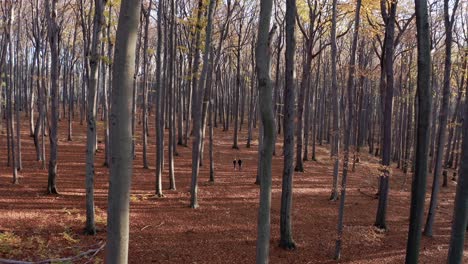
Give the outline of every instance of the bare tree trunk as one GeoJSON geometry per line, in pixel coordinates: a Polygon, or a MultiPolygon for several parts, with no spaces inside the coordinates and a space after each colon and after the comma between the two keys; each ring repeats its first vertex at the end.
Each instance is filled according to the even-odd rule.
{"type": "Polygon", "coordinates": [[[191,194],[190,208],[198,208],[198,202],[197,198],[198,188],[198,179],[201,149],[203,132],[202,121],[202,110],[203,98],[205,87],[205,82],[208,68],[210,51],[211,51],[211,34],[215,4],[216,0],[210,0],[209,4],[206,30],[205,49],[203,59],[203,65],[198,87],[198,89],[194,89],[194,97],[193,112],[194,116],[193,121],[193,125],[194,137],[192,151],[192,171],[191,194]]]}
{"type": "Polygon", "coordinates": [[[99,49],[101,33],[101,29],[104,22],[103,11],[107,0],[95,0],[94,11],[92,40],[89,62],[89,66],[85,66],[90,68],[88,82],[88,96],[87,121],[86,168],[86,221],[85,232],[90,235],[96,234],[95,220],[94,195],[94,182],[96,142],[97,127],[96,122],[97,94],[98,86],[98,72],[100,56],[99,49]]]}
{"type": "Polygon", "coordinates": [[[285,66],[285,83],[283,132],[284,130],[284,160],[282,184],[281,209],[280,216],[280,247],[289,250],[295,249],[296,246],[292,236],[292,222],[291,217],[293,188],[294,164],[294,124],[295,82],[294,78],[295,74],[295,59],[296,45],[295,28],[296,0],[286,0],[286,13],[285,17],[286,23],[286,43],[285,66]]]}
{"type": "Polygon", "coordinates": [[[110,140],[112,147],[111,155],[109,195],[108,202],[107,237],[106,262],[124,264],[128,262],[129,222],[129,206],[133,156],[132,155],[131,113],[132,101],[132,88],[135,66],[135,55],[137,35],[141,7],[139,1],[122,0],[117,31],[114,58],[112,93],[112,103],[110,121],[110,140]]]}
{"type": "Polygon", "coordinates": [[[427,1],[415,0],[418,49],[418,69],[417,84],[418,102],[418,110],[419,114],[417,124],[417,139],[415,172],[413,177],[411,202],[410,219],[406,256],[406,263],[418,263],[419,249],[421,237],[421,230],[423,223],[425,195],[426,191],[426,182],[428,166],[429,132],[431,109],[431,89],[430,85],[431,65],[431,54],[427,1]]]}
{"type": "Polygon", "coordinates": [[[269,32],[272,9],[272,0],[264,0],[260,2],[260,12],[256,53],[256,66],[258,82],[259,98],[259,105],[263,130],[263,139],[261,153],[263,154],[259,160],[260,180],[260,202],[258,214],[257,234],[256,255],[256,264],[268,263],[269,255],[271,194],[272,176],[272,158],[274,141],[275,125],[273,113],[272,96],[272,87],[270,74],[271,62],[271,56],[270,45],[276,26],[269,32]]]}
{"type": "Polygon", "coordinates": [[[163,167],[164,145],[164,117],[164,108],[162,107],[164,98],[161,71],[162,67],[161,63],[162,47],[163,42],[162,35],[162,30],[163,2],[159,0],[158,7],[157,34],[156,66],[156,112],[155,116],[156,132],[156,184],[155,188],[156,196],[161,197],[163,196],[162,187],[162,173],[163,167]]]}
{"type": "Polygon", "coordinates": [[[394,36],[397,2],[393,0],[390,4],[390,13],[387,15],[385,0],[381,0],[382,12],[384,15],[386,30],[385,28],[384,58],[382,70],[385,70],[385,89],[381,91],[384,93],[383,108],[384,109],[383,118],[381,125],[383,136],[379,141],[382,145],[382,159],[380,171],[381,171],[379,187],[379,200],[377,213],[376,217],[375,226],[382,229],[386,229],[386,216],[388,200],[389,184],[389,178],[391,174],[390,164],[391,160],[391,149],[392,143],[391,137],[393,94],[394,87],[393,64],[394,42],[394,36]]]}
{"type": "Polygon", "coordinates": [[[57,173],[58,126],[59,96],[58,77],[59,79],[59,67],[58,63],[59,57],[59,26],[56,20],[57,19],[56,6],[57,0],[46,0],[46,14],[48,22],[48,33],[51,56],[51,65],[50,69],[51,79],[51,102],[50,125],[49,131],[50,149],[48,176],[48,185],[47,192],[50,194],[58,194],[56,185],[57,173]]]}
{"type": "Polygon", "coordinates": [[[341,197],[338,214],[337,237],[335,249],[335,260],[340,260],[341,256],[341,247],[343,232],[343,224],[347,182],[347,178],[349,162],[349,155],[350,157],[349,149],[351,141],[351,132],[353,125],[353,116],[354,92],[355,66],[357,45],[358,41],[360,18],[361,0],[357,0],[354,22],[354,32],[352,40],[347,84],[348,100],[348,118],[345,124],[344,147],[343,170],[341,188],[341,197]]]}
{"type": "Polygon", "coordinates": [[[236,53],[237,59],[236,84],[235,97],[234,116],[235,120],[234,131],[233,144],[232,148],[235,149],[239,149],[238,145],[239,115],[239,104],[241,85],[241,66],[240,59],[241,55],[242,23],[239,23],[238,41],[237,54],[236,53]]]}
{"type": "Polygon", "coordinates": [[[174,120],[175,112],[175,90],[176,85],[174,84],[175,64],[175,27],[175,0],[171,0],[171,8],[169,42],[169,67],[168,72],[169,84],[168,88],[169,96],[169,128],[169,141],[168,146],[169,166],[169,170],[170,190],[176,190],[175,178],[174,171],[174,163],[175,141],[175,124],[174,120]]]}
{"type": "Polygon", "coordinates": [[[437,134],[436,155],[433,181],[432,188],[431,199],[426,223],[423,234],[427,236],[431,237],[433,233],[433,227],[438,200],[438,196],[440,188],[440,175],[442,168],[442,160],[446,137],[446,130],[448,115],[448,105],[450,98],[450,88],[451,66],[452,65],[451,58],[452,33],[454,18],[458,4],[458,0],[456,0],[452,12],[452,16],[450,19],[449,10],[449,0],[444,0],[444,14],[445,36],[445,55],[444,78],[442,102],[439,117],[439,129],[437,134]]]}
{"type": "Polygon", "coordinates": [[[147,135],[148,129],[148,72],[147,74],[148,68],[148,60],[149,54],[147,54],[148,50],[148,40],[149,22],[152,3],[152,0],[150,0],[147,9],[143,9],[143,14],[145,23],[144,25],[143,48],[143,97],[142,116],[142,120],[143,126],[142,124],[143,154],[143,168],[148,169],[149,167],[147,157],[148,139],[147,141],[148,133],[147,135]]]}
{"type": "Polygon", "coordinates": [[[331,89],[332,93],[331,97],[333,110],[333,121],[331,155],[334,162],[333,173],[333,185],[330,200],[335,201],[338,199],[338,190],[339,168],[339,146],[340,138],[339,140],[340,132],[339,122],[338,95],[337,72],[337,55],[336,32],[336,23],[337,9],[336,11],[337,0],[333,0],[332,17],[331,42],[331,57],[332,79],[332,85],[331,89]]]}

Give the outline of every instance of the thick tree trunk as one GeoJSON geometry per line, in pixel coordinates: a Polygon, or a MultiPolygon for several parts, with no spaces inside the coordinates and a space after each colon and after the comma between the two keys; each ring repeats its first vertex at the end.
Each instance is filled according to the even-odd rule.
{"type": "Polygon", "coordinates": [[[56,183],[57,175],[58,133],[59,89],[58,85],[59,71],[59,67],[58,63],[59,57],[59,48],[58,44],[60,38],[58,25],[56,19],[57,18],[56,7],[57,0],[46,0],[46,13],[48,21],[48,33],[51,56],[50,74],[51,82],[51,102],[50,125],[49,129],[50,151],[48,174],[48,185],[47,192],[50,194],[58,194],[56,183]]]}
{"type": "Polygon", "coordinates": [[[284,162],[282,184],[281,209],[280,214],[280,247],[289,250],[296,248],[292,235],[292,222],[291,217],[293,186],[294,164],[294,119],[295,115],[294,111],[295,95],[295,67],[295,57],[296,45],[295,28],[296,0],[287,0],[286,5],[286,13],[285,17],[286,23],[286,42],[285,65],[284,116],[283,128],[284,144],[283,156],[284,162]]]}
{"type": "Polygon", "coordinates": [[[431,109],[431,98],[430,75],[431,55],[429,25],[427,2],[422,0],[415,0],[418,48],[418,74],[417,78],[418,108],[419,115],[417,122],[417,139],[415,171],[413,178],[412,187],[410,221],[408,236],[406,256],[406,263],[418,263],[418,259],[421,236],[421,230],[423,222],[427,172],[428,168],[428,161],[429,133],[431,109]]]}
{"type": "Polygon", "coordinates": [[[132,92],[132,88],[135,65],[135,55],[138,27],[141,7],[139,1],[122,0],[116,38],[113,69],[112,98],[112,103],[110,119],[110,140],[112,147],[111,156],[108,206],[106,262],[113,263],[124,264],[128,262],[129,221],[129,212],[130,190],[133,163],[132,148],[132,129],[131,124],[132,92]]]}
{"type": "Polygon", "coordinates": [[[264,155],[259,159],[260,179],[260,202],[258,216],[256,254],[256,264],[268,263],[269,255],[271,194],[272,176],[272,162],[275,127],[272,102],[272,87],[270,73],[271,62],[270,55],[271,57],[270,45],[272,36],[274,32],[274,28],[269,32],[272,9],[272,0],[262,0],[260,4],[260,13],[258,31],[258,37],[256,51],[256,66],[258,82],[259,96],[259,102],[263,132],[263,139],[261,153],[264,155]]]}
{"type": "MultiPolygon", "coordinates": [[[[384,108],[382,124],[383,136],[381,141],[382,147],[382,158],[380,171],[381,171],[379,186],[379,200],[377,213],[376,217],[375,226],[382,229],[386,229],[386,216],[388,200],[389,184],[389,179],[391,175],[391,170],[390,166],[391,160],[391,152],[392,142],[391,138],[392,126],[392,114],[394,82],[393,67],[394,39],[394,35],[396,15],[397,3],[395,0],[390,3],[390,14],[383,16],[386,22],[384,52],[385,59],[383,60],[385,73],[385,90],[384,91],[383,110],[384,108]]],[[[386,5],[385,0],[381,0],[382,6],[386,5]]],[[[383,9],[381,13],[387,13],[383,9]]]]}

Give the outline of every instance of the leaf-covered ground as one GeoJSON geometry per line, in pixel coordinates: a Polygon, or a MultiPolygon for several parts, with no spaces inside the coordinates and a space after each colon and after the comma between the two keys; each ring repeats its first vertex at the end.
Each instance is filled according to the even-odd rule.
{"type": "MultiPolygon", "coordinates": [[[[232,150],[232,130],[224,133],[220,127],[214,131],[215,184],[208,184],[208,145],[205,146],[205,164],[201,170],[199,180],[199,209],[189,209],[191,162],[191,149],[178,145],[175,165],[177,191],[168,191],[168,168],[166,163],[163,179],[165,198],[155,198],[155,150],[154,129],[150,130],[149,145],[150,169],[142,169],[142,146],[138,145],[132,182],[129,262],[138,264],[149,263],[253,263],[255,259],[255,249],[258,197],[258,186],[254,184],[256,174],[257,154],[257,142],[250,148],[245,148],[247,126],[243,125],[240,137],[240,150],[232,150]],[[238,156],[244,160],[242,171],[233,171],[232,160],[238,156]]],[[[34,146],[27,126],[23,125],[22,147],[23,168],[19,185],[11,185],[11,167],[7,167],[6,136],[1,136],[0,187],[0,258],[31,261],[72,256],[97,247],[105,240],[108,176],[107,169],[102,166],[104,154],[101,134],[96,163],[96,220],[99,231],[96,236],[87,236],[83,234],[85,218],[85,127],[75,123],[73,142],[67,142],[67,125],[65,119],[60,122],[58,184],[60,195],[51,197],[45,194],[47,183],[47,171],[41,169],[41,163],[36,161],[34,146]]],[[[378,159],[363,153],[355,172],[350,172],[345,212],[344,239],[342,257],[342,263],[404,263],[408,227],[411,175],[404,176],[399,169],[394,168],[391,180],[387,220],[389,230],[384,233],[373,228],[377,204],[376,194],[378,159]]],[[[304,173],[294,173],[293,211],[292,215],[294,238],[298,246],[296,250],[288,252],[278,248],[282,165],[282,156],[273,157],[272,224],[270,263],[336,263],[332,259],[335,244],[338,202],[329,202],[332,180],[332,165],[328,150],[328,145],[317,147],[317,161],[306,161],[304,173]]],[[[444,263],[447,255],[454,195],[456,183],[449,181],[449,187],[441,189],[440,203],[437,212],[433,238],[422,237],[420,263],[444,263]]],[[[93,259],[82,258],[76,263],[103,263],[104,252],[100,251],[93,259]]],[[[277,153],[281,154],[281,141],[277,146],[277,153]]],[[[429,203],[429,184],[426,202],[429,203]]],[[[432,182],[432,176],[428,176],[428,182],[432,182]]],[[[137,142],[142,142],[138,135],[137,142]]]]}

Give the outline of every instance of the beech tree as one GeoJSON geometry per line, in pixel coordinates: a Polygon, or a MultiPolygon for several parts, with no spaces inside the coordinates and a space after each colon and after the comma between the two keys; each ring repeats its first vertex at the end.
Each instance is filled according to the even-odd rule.
{"type": "Polygon", "coordinates": [[[285,95],[283,131],[284,131],[284,157],[283,174],[282,187],[281,208],[280,231],[281,236],[280,241],[280,247],[290,250],[296,248],[295,243],[292,237],[292,226],[291,213],[292,205],[294,165],[294,112],[295,90],[294,80],[295,72],[295,51],[296,47],[295,30],[296,0],[287,0],[286,5],[286,14],[285,18],[286,22],[286,39],[285,68],[285,95]]]}
{"type": "Polygon", "coordinates": [[[420,244],[422,223],[423,219],[426,188],[426,182],[428,166],[429,130],[431,107],[431,95],[430,83],[431,69],[430,71],[431,61],[430,40],[427,1],[415,0],[418,50],[418,69],[417,82],[418,104],[417,137],[415,160],[415,170],[412,183],[411,201],[410,220],[408,236],[406,256],[406,263],[418,263],[419,248],[420,244]]]}
{"type": "Polygon", "coordinates": [[[270,225],[271,191],[272,178],[271,174],[274,139],[274,132],[275,134],[272,99],[272,86],[270,73],[271,61],[271,55],[270,46],[272,38],[276,28],[275,25],[270,31],[270,25],[272,10],[272,0],[262,0],[260,3],[260,13],[257,37],[256,56],[256,68],[258,81],[259,99],[259,104],[262,126],[260,131],[262,139],[262,147],[259,160],[260,200],[258,215],[256,252],[256,263],[268,263],[269,255],[270,225]]]}
{"type": "Polygon", "coordinates": [[[433,230],[432,232],[435,216],[435,212],[438,200],[438,195],[440,187],[440,174],[442,170],[442,155],[443,155],[446,137],[446,129],[448,117],[448,106],[450,95],[451,63],[452,37],[452,32],[455,14],[458,6],[458,0],[455,1],[451,16],[449,13],[449,0],[444,0],[444,15],[445,37],[445,53],[444,70],[443,93],[439,117],[439,128],[437,134],[436,153],[435,164],[431,198],[427,219],[424,231],[424,235],[428,236],[432,236],[433,230]]]}
{"type": "Polygon", "coordinates": [[[57,166],[58,144],[58,124],[59,90],[58,83],[59,67],[58,62],[59,52],[60,30],[57,20],[57,13],[56,8],[57,0],[46,0],[46,14],[48,21],[48,38],[50,47],[51,63],[50,67],[51,89],[51,102],[50,125],[49,131],[50,149],[50,154],[48,172],[48,183],[47,192],[50,194],[58,194],[56,183],[57,177],[57,166]]]}
{"type": "Polygon", "coordinates": [[[129,224],[129,214],[130,188],[133,165],[132,136],[131,122],[132,90],[133,79],[135,67],[135,54],[139,21],[141,8],[140,1],[136,1],[122,0],[119,15],[115,47],[113,68],[112,97],[112,102],[110,120],[110,144],[112,145],[108,199],[107,236],[107,240],[106,261],[110,263],[128,263],[129,224]]]}
{"type": "Polygon", "coordinates": [[[88,90],[87,126],[88,125],[87,131],[86,174],[86,206],[87,210],[86,217],[86,226],[85,231],[89,234],[94,235],[96,232],[94,217],[95,210],[94,205],[94,170],[97,132],[96,119],[98,76],[99,57],[102,56],[99,52],[99,44],[101,36],[101,29],[104,23],[103,12],[107,0],[95,0],[94,9],[93,28],[91,48],[89,63],[86,67],[89,67],[88,90]]]}
{"type": "Polygon", "coordinates": [[[344,208],[345,204],[347,181],[347,177],[349,166],[351,133],[350,132],[352,130],[354,119],[353,110],[354,96],[353,98],[354,90],[354,86],[356,53],[358,41],[360,18],[361,0],[357,0],[354,22],[354,30],[351,47],[351,55],[349,63],[349,67],[347,83],[348,100],[347,104],[348,110],[348,115],[345,127],[345,131],[349,131],[345,133],[344,142],[344,147],[343,168],[341,190],[341,198],[339,208],[338,216],[337,239],[335,249],[335,259],[339,260],[341,256],[341,247],[343,231],[344,208]]]}

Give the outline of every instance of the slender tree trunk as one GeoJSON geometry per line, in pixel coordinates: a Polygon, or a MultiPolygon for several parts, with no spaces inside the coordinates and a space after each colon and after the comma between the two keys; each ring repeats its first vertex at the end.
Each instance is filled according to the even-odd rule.
{"type": "Polygon", "coordinates": [[[156,192],[156,196],[161,197],[163,196],[162,187],[162,176],[164,148],[164,127],[163,129],[164,121],[163,115],[164,116],[162,104],[164,95],[163,94],[162,75],[161,71],[162,69],[161,60],[163,39],[162,38],[162,18],[163,10],[164,6],[162,1],[159,1],[158,8],[157,33],[157,39],[156,62],[156,113],[155,117],[156,131],[156,187],[155,185],[156,192]]]}
{"type": "Polygon", "coordinates": [[[333,118],[332,139],[331,154],[333,161],[333,185],[330,200],[335,201],[338,199],[338,191],[339,169],[339,146],[340,138],[339,140],[340,132],[339,122],[338,95],[337,72],[337,55],[336,32],[336,26],[337,22],[336,20],[337,12],[336,7],[337,3],[335,2],[338,0],[333,0],[332,17],[331,40],[331,57],[332,79],[331,96],[333,111],[333,118]]]}
{"type": "Polygon", "coordinates": [[[446,131],[448,112],[448,106],[450,98],[450,93],[451,61],[452,31],[454,19],[453,15],[456,11],[458,4],[458,0],[456,0],[452,12],[452,19],[450,19],[449,10],[449,0],[444,0],[444,14],[445,36],[445,55],[444,78],[442,102],[439,117],[439,129],[437,134],[436,155],[433,181],[432,188],[431,199],[425,227],[423,235],[428,236],[432,236],[433,232],[433,227],[438,200],[438,196],[440,188],[440,176],[442,168],[442,159],[446,136],[446,131]]]}
{"type": "Polygon", "coordinates": [[[95,0],[94,11],[92,40],[89,62],[88,92],[87,96],[88,98],[87,119],[87,134],[86,157],[86,221],[85,232],[90,235],[96,234],[95,219],[94,196],[95,159],[97,130],[96,121],[97,98],[98,82],[98,72],[100,56],[99,49],[101,34],[101,30],[103,23],[103,11],[107,0],[95,0]]]}
{"type": "Polygon", "coordinates": [[[176,190],[175,178],[174,171],[174,164],[175,142],[175,124],[174,120],[175,116],[175,95],[176,85],[174,84],[175,66],[175,42],[175,0],[171,0],[171,11],[170,21],[169,46],[169,67],[168,71],[169,85],[169,114],[169,141],[168,148],[169,166],[169,170],[170,190],[176,190]]]}
{"type": "Polygon", "coordinates": [[[46,13],[48,20],[48,33],[51,56],[51,64],[50,68],[51,80],[51,102],[50,125],[49,131],[50,151],[48,177],[48,187],[47,192],[50,194],[58,194],[56,183],[57,175],[58,133],[59,89],[58,85],[59,71],[59,67],[58,63],[59,57],[59,38],[60,38],[58,25],[56,19],[57,19],[56,6],[57,0],[46,0],[46,13]]]}
{"type": "Polygon", "coordinates": [[[198,208],[198,202],[197,198],[198,188],[198,179],[201,149],[203,132],[202,116],[203,94],[204,96],[205,84],[209,61],[209,57],[211,49],[211,35],[214,9],[216,0],[210,0],[209,4],[206,30],[205,49],[203,57],[203,63],[202,70],[198,86],[198,89],[194,89],[194,97],[193,112],[194,116],[193,121],[193,127],[194,137],[192,151],[192,169],[191,192],[190,208],[198,208]]]}
{"type": "Polygon", "coordinates": [[[234,117],[235,121],[234,130],[233,144],[232,148],[235,149],[239,149],[238,145],[239,115],[239,104],[241,85],[241,50],[242,28],[242,23],[243,22],[239,23],[238,41],[237,54],[236,53],[237,59],[236,80],[235,102],[234,111],[234,117]]]}
{"type": "Polygon", "coordinates": [[[345,126],[344,147],[343,170],[341,188],[341,197],[338,215],[337,238],[335,248],[335,260],[340,260],[341,256],[341,247],[343,232],[344,207],[345,205],[347,177],[348,172],[349,158],[350,154],[349,149],[351,141],[351,132],[353,125],[354,97],[353,99],[354,91],[355,67],[357,45],[359,32],[360,16],[361,0],[357,0],[354,22],[354,32],[352,42],[348,74],[347,86],[348,98],[348,118],[345,126]]]}
{"type": "Polygon", "coordinates": [[[149,168],[147,156],[148,141],[147,137],[148,137],[147,131],[148,132],[148,99],[148,60],[149,54],[147,54],[148,50],[148,37],[149,25],[150,13],[152,4],[152,0],[150,0],[148,8],[143,10],[143,14],[145,23],[144,25],[143,48],[143,96],[142,117],[142,121],[143,125],[142,125],[143,155],[143,166],[144,170],[149,168]]]}

